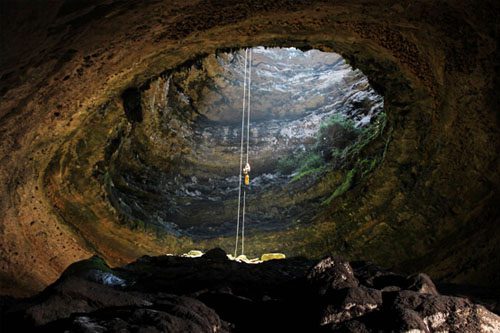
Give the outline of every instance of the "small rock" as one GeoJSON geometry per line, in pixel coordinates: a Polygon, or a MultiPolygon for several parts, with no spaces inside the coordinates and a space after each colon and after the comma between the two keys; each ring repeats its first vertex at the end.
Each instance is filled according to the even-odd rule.
{"type": "Polygon", "coordinates": [[[348,262],[339,258],[327,257],[321,261],[311,269],[307,276],[307,278],[310,283],[317,291],[319,295],[323,295],[332,290],[336,290],[344,288],[357,287],[358,285],[358,281],[354,276],[353,270],[348,262]]]}
{"type": "Polygon", "coordinates": [[[424,273],[420,273],[418,274],[412,275],[407,278],[408,286],[406,289],[416,291],[420,293],[435,295],[440,295],[436,287],[428,275],[424,273]]]}
{"type": "Polygon", "coordinates": [[[357,287],[346,288],[336,292],[331,301],[321,312],[320,324],[323,325],[333,323],[337,323],[361,316],[378,308],[382,303],[382,293],[378,290],[369,288],[362,286],[357,287]]]}
{"type": "Polygon", "coordinates": [[[85,276],[88,280],[95,282],[105,285],[110,286],[121,287],[125,287],[127,284],[125,280],[121,278],[110,272],[104,272],[100,270],[91,269],[85,276]]]}
{"type": "Polygon", "coordinates": [[[429,333],[429,329],[417,312],[411,309],[406,308],[402,307],[397,307],[392,309],[391,315],[391,321],[388,323],[390,327],[391,331],[398,332],[410,332],[429,333]]]}

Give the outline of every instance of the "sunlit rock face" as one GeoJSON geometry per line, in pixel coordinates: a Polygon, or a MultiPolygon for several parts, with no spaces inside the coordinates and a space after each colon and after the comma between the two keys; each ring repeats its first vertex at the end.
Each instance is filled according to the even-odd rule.
{"type": "MultiPolygon", "coordinates": [[[[110,199],[129,222],[175,234],[207,238],[234,234],[238,202],[239,172],[242,132],[242,106],[244,86],[244,50],[214,54],[165,74],[149,83],[137,97],[141,102],[142,120],[128,116],[134,127],[122,140],[127,142],[118,148],[109,161],[112,171],[108,186],[110,199]]],[[[326,167],[332,159],[332,150],[336,149],[341,153],[358,143],[361,132],[368,130],[383,108],[383,99],[370,86],[366,77],[358,70],[353,70],[340,55],[312,50],[305,52],[292,48],[254,48],[252,54],[249,152],[248,156],[252,167],[251,182],[247,192],[247,232],[257,229],[273,230],[285,228],[298,221],[309,221],[320,210],[320,203],[335,190],[335,184],[325,184],[335,167],[326,167]],[[314,159],[315,166],[305,165],[301,159],[314,159]],[[300,183],[296,177],[305,172],[309,172],[300,183]],[[339,119],[335,125],[332,120],[339,119]]],[[[245,154],[248,134],[243,135],[245,154]]],[[[125,105],[129,97],[124,95],[125,105]]]]}
{"type": "MultiPolygon", "coordinates": [[[[498,103],[499,99],[498,0],[437,1],[313,0],[211,1],[89,1],[53,0],[49,5],[39,1],[2,1],[0,5],[0,185],[0,294],[30,295],[53,282],[69,264],[97,253],[113,266],[123,265],[146,254],[181,253],[218,246],[232,253],[235,237],[215,228],[224,225],[225,215],[234,219],[234,196],[228,188],[226,205],[233,213],[222,211],[222,206],[213,207],[218,216],[183,219],[185,226],[173,219],[194,212],[186,208],[208,199],[207,161],[217,164],[220,181],[237,175],[234,137],[217,129],[239,119],[241,92],[241,69],[234,62],[234,74],[214,75],[233,58],[222,53],[258,46],[310,49],[341,54],[352,67],[361,70],[383,99],[383,115],[370,118],[370,126],[355,127],[370,112],[371,104],[355,115],[348,114],[349,99],[343,95],[346,116],[354,122],[354,130],[339,121],[324,129],[326,140],[310,144],[312,159],[291,152],[297,159],[277,161],[276,165],[284,182],[294,195],[290,196],[277,186],[259,185],[256,177],[279,173],[262,162],[276,157],[263,147],[271,147],[263,130],[252,136],[252,151],[260,147],[263,153],[252,156],[253,202],[249,217],[267,223],[249,233],[245,249],[250,256],[274,251],[314,258],[340,253],[350,259],[366,259],[407,273],[422,271],[439,281],[499,289],[500,273],[500,195],[498,103]],[[227,136],[228,151],[218,151],[216,142],[227,136]],[[221,101],[235,94],[235,102],[221,101]],[[276,216],[285,223],[277,227],[276,216]],[[183,168],[173,162],[183,160],[183,168]],[[210,233],[214,238],[199,237],[210,233]]],[[[261,91],[254,100],[253,131],[270,119],[291,124],[308,118],[285,116],[312,106],[319,111],[331,101],[313,81],[329,83],[318,77],[306,82],[313,94],[302,101],[293,97],[291,85],[282,96],[287,109],[271,105],[270,92],[261,91]]],[[[253,92],[274,85],[263,74],[268,67],[255,63],[253,92]]],[[[269,54],[255,52],[256,59],[271,59],[269,54]]],[[[227,195],[214,177],[215,191],[227,195]]],[[[292,75],[277,82],[282,86],[292,75]]]]}

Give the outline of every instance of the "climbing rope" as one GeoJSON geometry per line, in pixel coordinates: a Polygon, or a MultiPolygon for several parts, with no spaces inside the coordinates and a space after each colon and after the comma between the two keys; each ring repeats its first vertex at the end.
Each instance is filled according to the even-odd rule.
{"type": "Polygon", "coordinates": [[[239,179],[238,202],[238,211],[236,236],[234,257],[237,257],[240,226],[240,215],[241,217],[241,254],[244,255],[245,229],[246,199],[246,186],[249,185],[249,174],[250,170],[249,159],[249,149],[250,127],[250,99],[251,95],[250,93],[251,77],[252,49],[245,49],[244,68],[244,83],[241,133],[240,156],[239,179]],[[246,114],[246,164],[244,168],[243,167],[244,148],[245,124],[245,112],[246,114]],[[243,187],[243,199],[242,201],[242,171],[245,177],[245,187],[243,187]]]}
{"type": "Polygon", "coordinates": [[[241,195],[242,183],[243,152],[244,138],[243,134],[244,128],[244,123],[246,96],[247,67],[248,53],[248,49],[245,50],[244,67],[244,80],[243,99],[242,116],[241,133],[242,133],[241,137],[240,154],[239,175],[238,198],[237,227],[236,232],[235,251],[234,256],[237,257],[238,243],[240,220],[241,195]]]}

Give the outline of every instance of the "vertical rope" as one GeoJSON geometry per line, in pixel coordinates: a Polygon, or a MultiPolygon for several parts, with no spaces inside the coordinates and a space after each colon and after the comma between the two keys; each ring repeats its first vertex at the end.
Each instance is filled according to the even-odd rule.
{"type": "MultiPolygon", "coordinates": [[[[248,71],[248,87],[247,85],[248,92],[247,97],[248,95],[247,109],[248,107],[247,120],[247,136],[246,159],[246,163],[250,162],[249,161],[249,149],[250,127],[250,113],[251,107],[250,101],[251,93],[250,95],[251,81],[251,77],[252,55],[252,48],[249,52],[248,71]]],[[[243,193],[243,207],[242,230],[242,255],[244,255],[245,230],[245,226],[246,196],[246,187],[243,193]]]]}
{"type": "Polygon", "coordinates": [[[241,254],[244,255],[244,248],[245,230],[245,223],[244,225],[245,219],[246,201],[246,190],[244,190],[243,195],[243,210],[242,227],[242,243],[241,247],[242,249],[241,254]]]}
{"type": "Polygon", "coordinates": [[[253,54],[251,49],[250,48],[249,56],[249,60],[248,79],[248,87],[247,85],[248,93],[248,101],[247,105],[248,109],[247,120],[247,144],[246,159],[246,163],[250,162],[249,161],[249,148],[250,128],[250,114],[251,106],[250,102],[251,92],[251,76],[252,56],[253,54]]]}
{"type": "Polygon", "coordinates": [[[242,182],[242,175],[244,147],[244,127],[246,95],[247,70],[248,54],[248,49],[245,50],[244,67],[244,89],[242,113],[241,137],[240,152],[239,180],[238,201],[237,225],[235,245],[235,249],[234,256],[237,256],[240,219],[241,196],[242,182]]]}

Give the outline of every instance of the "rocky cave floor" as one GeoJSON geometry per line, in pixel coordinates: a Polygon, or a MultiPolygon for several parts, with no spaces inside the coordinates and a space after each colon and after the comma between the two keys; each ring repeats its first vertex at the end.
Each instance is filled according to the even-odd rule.
{"type": "Polygon", "coordinates": [[[72,264],[56,282],[34,297],[20,300],[0,296],[2,332],[265,332],[314,332],[500,332],[500,317],[466,298],[441,295],[429,277],[423,273],[405,276],[384,270],[366,262],[357,261],[349,262],[337,257],[327,257],[319,262],[299,257],[265,262],[258,264],[250,264],[229,260],[225,252],[216,248],[197,258],[177,256],[145,256],[123,267],[112,269],[98,256],[72,264]]]}

